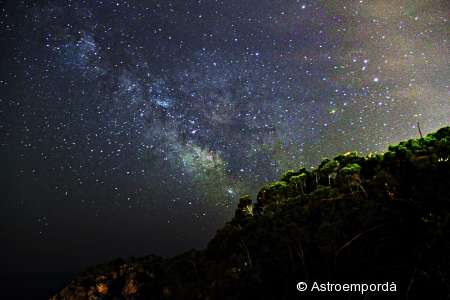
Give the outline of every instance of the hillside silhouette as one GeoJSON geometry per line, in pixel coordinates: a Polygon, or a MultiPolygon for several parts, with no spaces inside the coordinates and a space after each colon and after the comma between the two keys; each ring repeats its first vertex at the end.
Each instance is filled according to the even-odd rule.
{"type": "Polygon", "coordinates": [[[445,127],[422,138],[412,139],[390,146],[385,153],[361,157],[355,152],[338,155],[332,160],[325,158],[316,168],[285,172],[279,181],[262,187],[255,202],[246,194],[240,198],[233,218],[220,229],[204,250],[192,249],[168,259],[152,255],[124,260],[119,258],[88,268],[77,274],[74,281],[52,299],[287,299],[450,299],[450,127],[445,127]],[[308,288],[302,292],[297,289],[298,282],[305,282],[308,288]]]}

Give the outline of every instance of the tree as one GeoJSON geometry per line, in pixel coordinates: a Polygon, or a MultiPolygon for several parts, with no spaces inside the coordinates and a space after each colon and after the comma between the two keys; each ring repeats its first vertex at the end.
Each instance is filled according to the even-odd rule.
{"type": "Polygon", "coordinates": [[[342,178],[348,185],[353,196],[355,196],[355,192],[352,187],[353,186],[357,188],[355,189],[361,188],[361,189],[365,194],[367,198],[367,193],[366,193],[362,184],[361,181],[359,174],[360,174],[361,168],[358,164],[350,164],[340,170],[339,174],[342,178]]]}
{"type": "Polygon", "coordinates": [[[253,213],[252,201],[249,195],[245,195],[241,197],[240,196],[237,208],[235,212],[235,218],[236,220],[241,221],[249,218],[253,216],[254,212],[253,213]]]}
{"type": "Polygon", "coordinates": [[[302,195],[305,193],[304,188],[306,188],[306,184],[307,174],[303,173],[302,174],[294,176],[291,177],[290,180],[294,186],[297,193],[299,192],[299,188],[301,189],[301,193],[302,195]]]}
{"type": "Polygon", "coordinates": [[[328,185],[331,186],[331,179],[335,179],[337,175],[338,170],[340,165],[338,161],[334,161],[330,162],[330,161],[323,165],[321,169],[324,171],[328,178],[328,185]]]}

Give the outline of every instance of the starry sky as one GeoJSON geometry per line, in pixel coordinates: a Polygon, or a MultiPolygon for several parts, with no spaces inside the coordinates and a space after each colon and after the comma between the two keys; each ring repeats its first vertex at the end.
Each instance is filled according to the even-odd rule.
{"type": "Polygon", "coordinates": [[[22,271],[73,271],[117,257],[141,256],[152,253],[168,258],[190,248],[204,248],[215,233],[233,215],[239,196],[249,193],[254,200],[260,187],[279,179],[286,170],[315,166],[321,159],[350,151],[358,151],[360,155],[385,151],[388,145],[406,139],[419,137],[418,121],[424,135],[450,123],[450,5],[448,1],[352,0],[253,0],[117,1],[51,0],[47,1],[1,1],[0,30],[1,41],[0,74],[0,269],[22,271]]]}

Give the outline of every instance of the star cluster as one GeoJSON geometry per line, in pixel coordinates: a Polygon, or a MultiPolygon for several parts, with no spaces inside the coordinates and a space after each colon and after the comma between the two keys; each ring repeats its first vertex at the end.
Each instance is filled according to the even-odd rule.
{"type": "Polygon", "coordinates": [[[18,1],[5,4],[1,12],[2,57],[0,110],[2,185],[0,210],[2,245],[10,245],[2,250],[0,265],[5,268],[29,268],[28,263],[38,270],[74,269],[118,256],[142,255],[153,253],[167,257],[192,247],[203,248],[219,227],[232,216],[239,196],[249,193],[253,198],[261,186],[276,180],[287,170],[316,165],[323,158],[354,150],[362,154],[384,151],[389,143],[418,136],[417,121],[426,133],[448,124],[450,117],[450,37],[449,6],[446,1],[212,1],[69,1],[63,3],[56,1],[37,3],[18,1]],[[20,263],[19,255],[26,255],[29,259],[20,263]]]}

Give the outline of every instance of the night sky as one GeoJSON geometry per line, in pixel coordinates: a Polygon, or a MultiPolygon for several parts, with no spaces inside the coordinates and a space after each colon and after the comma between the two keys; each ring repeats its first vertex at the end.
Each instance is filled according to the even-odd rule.
{"type": "Polygon", "coordinates": [[[450,124],[450,3],[444,0],[310,1],[265,0],[227,1],[200,0],[170,1],[2,1],[0,20],[1,49],[0,66],[0,271],[78,271],[116,257],[142,256],[151,253],[167,257],[192,248],[205,248],[207,243],[233,214],[240,196],[250,194],[253,200],[261,187],[279,179],[283,171],[318,165],[320,159],[355,150],[361,155],[385,151],[388,145],[406,139],[419,137],[417,121],[425,134],[450,124]]]}

